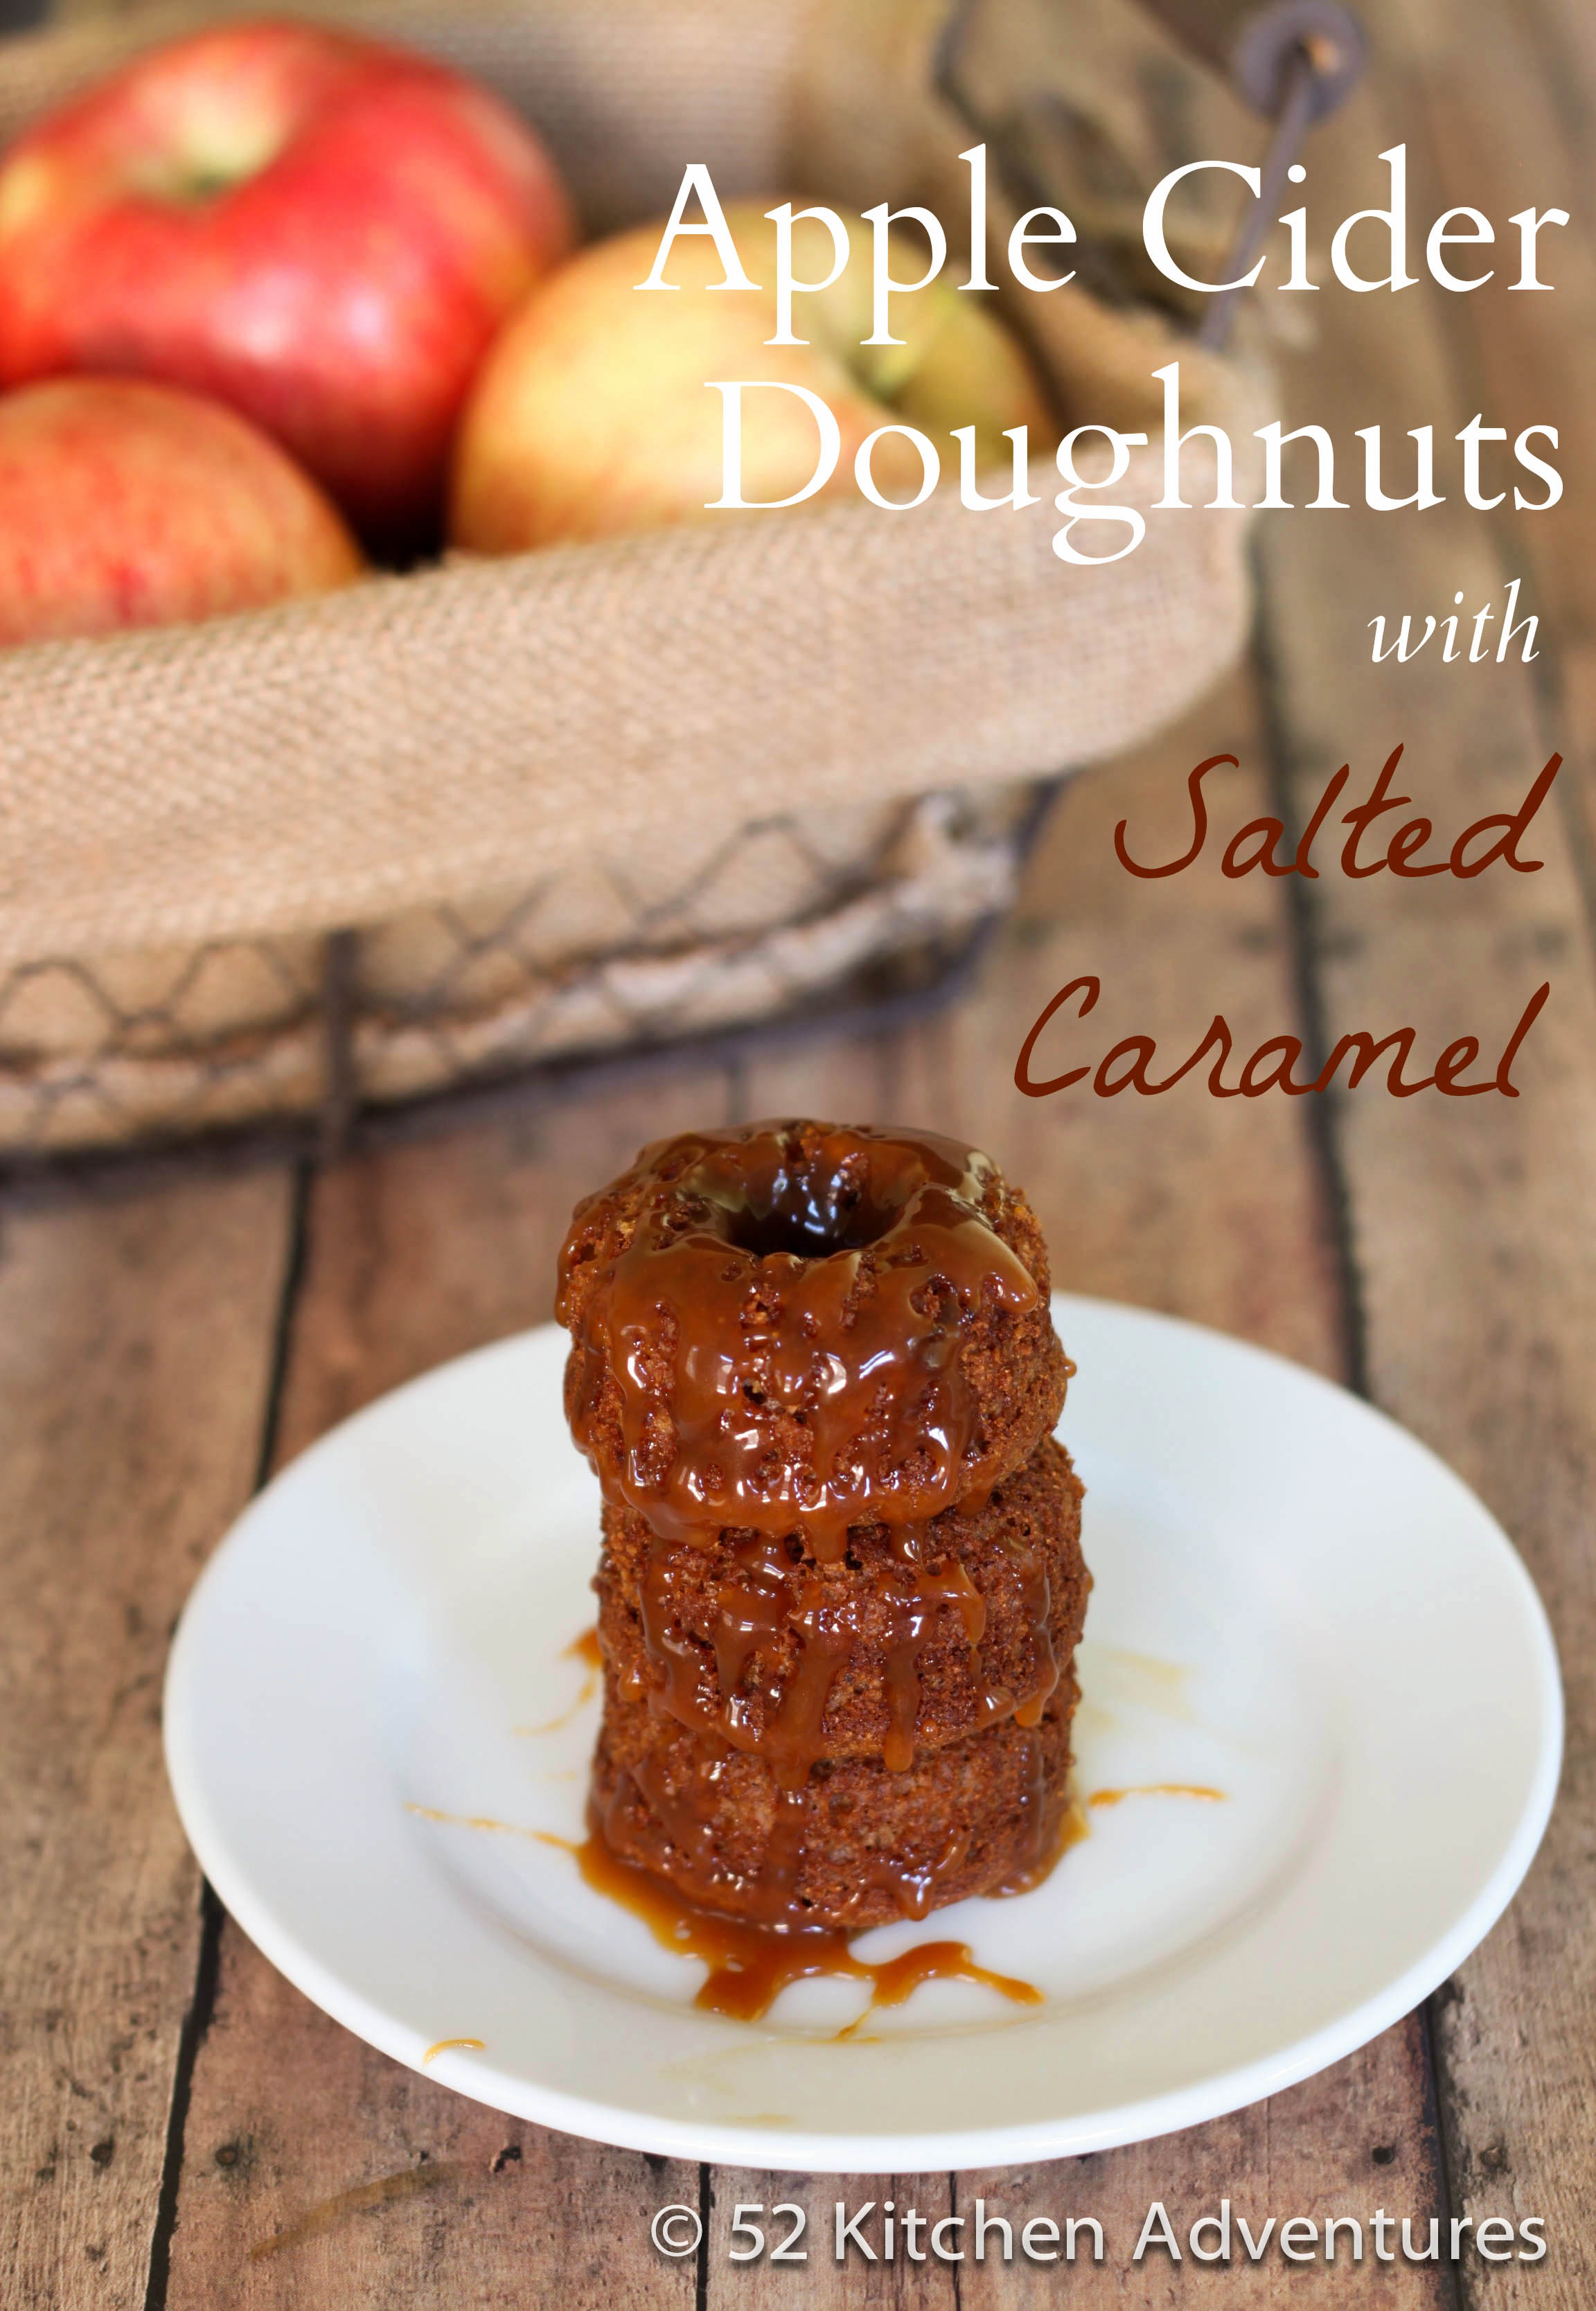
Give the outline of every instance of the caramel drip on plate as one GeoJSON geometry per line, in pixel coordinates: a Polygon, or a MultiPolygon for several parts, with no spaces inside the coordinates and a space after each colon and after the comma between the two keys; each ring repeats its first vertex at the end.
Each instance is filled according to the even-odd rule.
{"type": "Polygon", "coordinates": [[[603,1659],[596,1626],[589,1626],[564,1648],[563,1657],[580,1662],[586,1670],[580,1687],[574,1699],[554,1717],[534,1725],[515,1727],[518,1735],[532,1737],[545,1736],[563,1730],[587,1706],[597,1689],[602,1674],[603,1659]]]}
{"type": "MultiPolygon", "coordinates": [[[[623,1500],[666,1537],[681,1540],[728,1526],[779,1539],[798,1530],[820,1563],[840,1560],[851,1523],[920,1524],[981,1487],[984,1476],[976,1396],[960,1365],[961,1321],[983,1301],[1023,1315],[1040,1304],[1035,1282],[981,1214],[990,1159],[944,1139],[865,1130],[824,1134],[812,1156],[796,1134],[768,1127],[754,1132],[692,1134],[646,1151],[638,1170],[659,1182],[626,1248],[613,1260],[576,1324],[567,1401],[575,1441],[593,1455],[606,1373],[619,1391],[623,1461],[609,1476],[623,1500]],[[665,1316],[675,1321],[675,1348],[666,1387],[645,1348],[665,1316]]],[[[570,1315],[568,1270],[562,1278],[561,1318],[570,1315]]]]}
{"type": "Polygon", "coordinates": [[[427,2048],[421,2058],[423,2067],[431,2064],[435,2058],[446,2051],[456,2049],[473,2051],[485,2051],[485,2042],[473,2036],[458,2036],[441,2039],[427,2048]]]}
{"type": "Polygon", "coordinates": [[[409,1801],[405,1810],[414,1817],[436,1823],[469,1828],[477,1831],[530,1839],[565,1851],[576,1851],[572,1841],[553,1831],[527,1827],[484,1815],[465,1815],[409,1801]]]}
{"type": "Polygon", "coordinates": [[[1223,1801],[1227,1793],[1213,1786],[1174,1783],[1160,1783],[1147,1784],[1101,1789],[1091,1792],[1086,1801],[1090,1807],[1098,1809],[1117,1806],[1128,1798],[1138,1796],[1163,1796],[1183,1797],[1208,1801],[1223,1801]]]}
{"type": "MultiPolygon", "coordinates": [[[[641,1918],[666,1948],[702,1959],[709,1970],[693,2002],[701,2009],[744,2020],[760,2019],[790,1983],[820,1975],[845,1976],[870,1984],[869,2008],[902,2004],[926,1980],[963,1980],[983,1984],[1016,2003],[1039,2004],[1044,1996],[1034,1985],[987,1970],[975,1963],[967,1944],[948,1940],[923,1943],[893,1959],[873,1965],[855,1957],[842,1928],[781,1931],[741,1921],[693,1905],[662,1879],[615,1855],[596,1830],[576,1852],[585,1882],[641,1918]]],[[[865,2018],[862,2013],[836,2036],[850,2038],[865,2018]]]]}

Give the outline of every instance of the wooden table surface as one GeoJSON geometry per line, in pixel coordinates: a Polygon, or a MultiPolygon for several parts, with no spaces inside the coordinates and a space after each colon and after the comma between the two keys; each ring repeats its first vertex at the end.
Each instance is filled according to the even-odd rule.
{"type": "Polygon", "coordinates": [[[1416,213],[1562,204],[1576,222],[1548,243],[1556,293],[1325,297],[1318,346],[1286,363],[1292,422],[1435,425],[1443,445],[1467,418],[1560,426],[1565,504],[1542,518],[1470,512],[1457,490],[1424,516],[1299,512],[1258,524],[1260,628],[1253,659],[1156,746],[1071,787],[977,992],[931,1024],[495,1119],[325,1167],[193,1160],[7,1192],[0,1205],[0,1539],[4,1566],[4,2303],[122,2311],[389,2311],[418,2305],[1020,2304],[1052,2295],[1130,2307],[1229,2299],[1584,2311],[1596,2290],[1586,2233],[1596,2190],[1592,2117],[1596,1386],[1596,1033],[1591,763],[1596,718],[1596,456],[1587,414],[1596,304],[1596,42],[1581,0],[1410,0],[1385,13],[1371,83],[1313,144],[1309,193],[1335,217],[1378,195],[1377,152],[1407,139],[1416,213]],[[1571,1712],[1565,1789],[1542,1853],[1508,1916],[1426,2008],[1313,2081],[1205,2128],[1046,2170],[881,2179],[851,2191],[944,2210],[974,2199],[1097,2212],[1113,2246],[1100,2269],[728,2265],[726,2230],[736,2198],[831,2202],[827,2177],[750,2178],[608,2150],[492,2114],[372,2053],[289,1989],[204,1891],[168,1798],[157,1730],[161,1676],[174,1618],[205,1554],[263,1477],[354,1407],[441,1358],[549,1315],[554,1255],[573,1199],[666,1129],[795,1110],[926,1120],[990,1146],[1037,1202],[1064,1286],[1170,1310],[1267,1344],[1368,1392],[1478,1487],[1522,1548],[1557,1623],[1571,1712]],[[1162,1099],[1019,1098],[1011,1074],[1022,1033],[1050,993],[1083,970],[1104,982],[1093,1051],[1137,1030],[1182,1056],[1221,1009],[1243,1048],[1287,1031],[1321,1050],[1346,1030],[1416,1023],[1424,1052],[1467,1032],[1499,1043],[1541,978],[1553,990],[1516,1071],[1520,1099],[1214,1099],[1197,1080],[1162,1099]],[[1299,822],[1343,759],[1365,781],[1400,739],[1413,790],[1443,828],[1516,804],[1553,746],[1568,763],[1534,830],[1541,873],[1414,882],[1225,880],[1212,859],[1167,882],[1135,882],[1113,863],[1110,831],[1121,815],[1168,857],[1182,842],[1185,773],[1200,755],[1234,751],[1215,820],[1232,826],[1279,801],[1299,822]],[[1545,2263],[1203,2268],[1128,2254],[1152,2198],[1187,2220],[1225,2195],[1251,2214],[1540,2215],[1551,2246],[1545,2263]],[[1369,664],[1367,620],[1496,600],[1513,574],[1542,622],[1535,665],[1369,664]],[[667,2199],[709,2209],[702,2256],[673,2264],[650,2248],[647,2215],[667,2199]]]}

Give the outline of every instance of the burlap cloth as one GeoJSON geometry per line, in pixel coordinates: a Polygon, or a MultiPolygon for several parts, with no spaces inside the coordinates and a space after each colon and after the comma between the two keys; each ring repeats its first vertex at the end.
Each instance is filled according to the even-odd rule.
{"type": "MultiPolygon", "coordinates": [[[[952,920],[1000,898],[1004,798],[1012,783],[1115,754],[1173,717],[1237,651],[1247,621],[1243,523],[1233,513],[1155,514],[1138,552],[1091,571],[1053,554],[1054,509],[973,514],[946,495],[900,517],[859,503],[715,519],[631,539],[371,579],[340,595],[198,626],[0,655],[0,1139],[74,1140],[313,1101],[318,1058],[310,1020],[322,936],[361,927],[364,1091],[388,1097],[480,1064],[624,1038],[650,1005],[571,999],[578,981],[631,964],[697,979],[692,1024],[751,1014],[943,906],[952,920]],[[472,1051],[423,1030],[422,1057],[381,1056],[439,971],[438,925],[467,960],[536,888],[536,1025],[527,981],[457,970],[454,1005],[472,1051]],[[803,873],[726,872],[752,825],[805,855],[803,873]],[[749,977],[760,938],[820,928],[814,957],[749,977]],[[976,793],[964,815],[914,799],[954,788],[976,793]],[[601,921],[615,889],[628,894],[623,920],[601,921]]],[[[794,187],[845,202],[922,198],[957,232],[968,196],[959,124],[929,95],[932,0],[843,7],[815,0],[630,0],[446,8],[385,2],[308,12],[371,22],[484,75],[530,114],[555,146],[590,230],[665,210],[688,160],[708,161],[723,193],[794,187]]],[[[1188,415],[1249,432],[1257,392],[1238,366],[1196,355],[1163,318],[1104,307],[1073,283],[1013,307],[1072,418],[1150,427],[1157,407],[1151,371],[1180,351],[1188,415]]],[[[193,17],[150,13],[0,49],[0,137],[125,52],[193,17]]],[[[1148,507],[1164,487],[1156,438],[1112,500],[1148,507]]],[[[1206,496],[1195,445],[1186,494],[1206,496]]]]}

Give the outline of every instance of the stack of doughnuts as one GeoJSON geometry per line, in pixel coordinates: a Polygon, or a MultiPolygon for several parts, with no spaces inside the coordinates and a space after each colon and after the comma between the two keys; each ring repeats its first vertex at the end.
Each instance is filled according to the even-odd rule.
{"type": "Polygon", "coordinates": [[[602,1485],[604,1547],[597,1583],[606,1695],[591,1789],[595,1830],[615,1853],[655,1873],[695,1905],[777,1928],[862,1928],[1035,1880],[1057,1853],[1066,1805],[1076,1649],[1090,1584],[1079,1548],[1081,1487],[1053,1432],[1070,1368],[1049,1315],[1047,1251],[1030,1208],[986,1156],[955,1141],[903,1130],[786,1121],[679,1136],[645,1149],[632,1170],[579,1206],[561,1256],[559,1315],[573,1336],[565,1380],[566,1414],[602,1485]]]}

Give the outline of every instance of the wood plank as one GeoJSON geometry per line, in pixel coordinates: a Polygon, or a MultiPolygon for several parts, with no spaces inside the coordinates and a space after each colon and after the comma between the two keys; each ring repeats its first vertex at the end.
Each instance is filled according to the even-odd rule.
{"type": "MultiPolygon", "coordinates": [[[[580,2311],[642,2297],[663,2305],[693,2302],[698,2263],[657,2256],[648,2240],[649,2216],[669,2201],[698,2206],[699,2169],[607,2150],[498,2115],[375,2054],[293,1992],[229,1921],[223,1929],[214,2018],[195,2064],[167,2311],[316,2311],[446,2301],[452,2307],[524,2304],[531,2274],[541,2295],[580,2311]]],[[[650,1136],[728,1109],[728,1081],[719,1071],[416,1143],[336,1166],[318,1178],[309,1216],[304,1283],[294,1315],[283,1391],[279,1457],[285,1459],[360,1404],[439,1360],[551,1314],[555,1253],[578,1196],[623,1165],[650,1136]]]]}
{"type": "MultiPolygon", "coordinates": [[[[1596,115],[1596,48],[1587,11],[1570,11],[1557,0],[1533,0],[1529,23],[1506,18],[1487,0],[1461,0],[1441,24],[1421,17],[1404,27],[1391,72],[1403,121],[1409,124],[1410,169],[1422,214],[1467,201],[1500,222],[1526,206],[1565,208],[1574,222],[1543,234],[1540,277],[1555,285],[1549,293],[1503,292],[1499,284],[1441,300],[1436,317],[1470,406],[1513,433],[1528,423],[1554,424],[1565,494],[1557,508],[1528,519],[1504,506],[1488,523],[1504,579],[1522,578],[1525,606],[1539,615],[1547,638],[1537,665],[1536,702],[1549,737],[1567,749],[1562,802],[1580,818],[1588,894],[1596,884],[1596,579],[1589,546],[1592,504],[1596,501],[1596,432],[1586,421],[1587,349],[1596,330],[1596,249],[1585,227],[1596,187],[1590,126],[1596,115]]],[[[1507,277],[1517,269],[1517,236],[1499,223],[1507,277]]]]}
{"type": "Polygon", "coordinates": [[[1440,2151],[1426,2095],[1427,2061],[1421,2018],[1414,2017],[1342,2063],[1287,2092],[1199,2129],[1074,2161],[956,2177],[960,2211],[971,2214],[977,2198],[1013,2219],[1014,2259],[971,2266],[961,2273],[961,2304],[972,2311],[1016,2311],[1057,2299],[1062,2269],[1024,2255],[1020,2219],[1034,2211],[1049,2215],[1063,2234],[1067,2217],[1095,2217],[1103,2228],[1103,2259],[1089,2262],[1095,2242],[1084,2228],[1077,2237],[1077,2259],[1067,2276],[1070,2299],[1089,2306],[1163,2306],[1178,2299],[1183,2311],[1231,2303],[1248,2259],[1236,2232],[1231,2261],[1207,2264],[1192,2260],[1185,2246],[1193,2222],[1219,2213],[1225,2199],[1260,2237],[1269,2219],[1347,2217],[1363,2225],[1363,2260],[1353,2261],[1353,2233],[1338,2234],[1336,2263],[1288,2265],[1270,2241],[1254,2282],[1262,2300],[1321,2303],[1356,2310],[1395,2304],[1451,2307],[1445,2279],[1416,2267],[1376,2261],[1373,2218],[1378,2210],[1414,2219],[1416,2239],[1440,2211],[1440,2151]],[[1133,2261],[1154,2203],[1163,2204],[1183,2252],[1180,2266],[1156,2244],[1133,2261]]]}
{"type": "MultiPolygon", "coordinates": [[[[1596,976],[1565,822],[1550,808],[1535,824],[1535,876],[1495,869],[1473,883],[1321,880],[1312,905],[1331,1029],[1415,1022],[1423,1051],[1468,1031],[1498,1049],[1531,989],[1549,977],[1553,993],[1514,1073],[1520,1099],[1396,1101],[1368,1089],[1338,1103],[1334,1129],[1349,1189],[1373,1391],[1483,1492],[1524,1551],[1557,1625],[1571,1712],[1563,1796],[1543,1853],[1513,1909],[1435,2005],[1452,2194],[1460,2215],[1542,2215],[1554,2247],[1543,2266],[1464,2264],[1461,2284],[1469,2305],[1571,2307],[1592,2299],[1587,2213],[1596,2179],[1590,2131],[1589,2050],[1596,2035],[1596,1958],[1588,1936],[1590,1838],[1596,1749],[1596,1600],[1592,1595],[1589,1471],[1596,1454],[1596,1240],[1590,1194],[1596,1166],[1596,976]]],[[[1443,665],[1432,655],[1374,667],[1357,644],[1370,617],[1481,602],[1502,579],[1497,545],[1452,482],[1447,506],[1416,514],[1278,517],[1262,539],[1270,642],[1298,811],[1305,815],[1329,768],[1347,758],[1367,780],[1398,738],[1408,740],[1402,787],[1453,831],[1483,812],[1514,808],[1548,751],[1533,668],[1443,665]]],[[[1339,298],[1291,397],[1298,417],[1358,409],[1388,430],[1431,422],[1443,442],[1479,404],[1460,389],[1447,338],[1446,294],[1426,287],[1399,298],[1339,298]]],[[[1400,89],[1362,100],[1316,140],[1313,184],[1329,216],[1360,205],[1379,176],[1371,157],[1417,124],[1400,89]]],[[[1503,283],[1477,292],[1481,332],[1532,327],[1503,283]]],[[[1515,553],[1532,551],[1533,516],[1512,522],[1515,553]]],[[[1513,410],[1575,426],[1582,408],[1513,410]]],[[[1445,38],[1466,53],[1466,37],[1450,19],[1445,38]]],[[[1489,83],[1489,48],[1470,66],[1489,83]]]]}
{"type": "Polygon", "coordinates": [[[144,2304],[183,2021],[194,1994],[200,1937],[199,1881],[167,1792],[159,1738],[160,1686],[170,1628],[201,1561],[252,1487],[272,1368],[275,1318],[289,1242],[290,1184],[281,1170],[242,1176],[161,1177],[0,1204],[0,1844],[13,1858],[0,1932],[6,2093],[0,2122],[0,2296],[10,2305],[132,2308],[144,2304]]]}
{"type": "Polygon", "coordinates": [[[487,2110],[385,2058],[331,2021],[277,1975],[229,1921],[223,1931],[215,2017],[199,2057],[188,2117],[168,2306],[322,2311],[447,2304],[451,2311],[548,2301],[586,2311],[631,2299],[685,2307],[693,2301],[696,2263],[657,2257],[649,2246],[649,2219],[665,2202],[699,2203],[699,2169],[608,2150],[487,2110]]]}
{"type": "MultiPolygon", "coordinates": [[[[1055,1066],[1101,1054],[1122,1033],[1149,1033],[1179,1059],[1222,1008],[1243,1049],[1296,1024],[1289,919],[1278,885],[1194,874],[1159,883],[1137,882],[1112,861],[1112,827],[1123,816],[1138,856],[1166,859],[1185,848],[1187,771],[1210,753],[1234,752],[1243,767],[1210,775],[1216,817],[1232,824],[1269,808],[1263,742],[1250,685],[1234,679],[1156,746],[1068,789],[1030,875],[1022,904],[978,993],[957,1009],[868,1051],[816,1051],[750,1068],[741,1094],[746,1112],[838,1112],[846,1094],[874,1103],[861,1112],[933,1124],[988,1145],[1036,1204],[1063,1287],[1140,1302],[1231,1330],[1332,1374],[1341,1366],[1345,1325],[1325,1185],[1302,1103],[1216,1101],[1192,1082],[1160,1099],[1023,1098],[1012,1082],[1019,1045],[1047,998],[1077,972],[1099,975],[1103,997],[1055,1066]]],[[[1314,2080],[1209,2127],[1111,2154],[951,2180],[952,2209],[969,2216],[977,2196],[1013,2219],[1015,2261],[967,2262],[956,2273],[963,2311],[1056,2298],[1137,2307],[1213,2300],[1233,2274],[1129,2259],[1153,2198],[1188,2223],[1225,2194],[1251,2214],[1371,2214],[1382,2203],[1426,2220],[1441,2202],[1422,2024],[1411,2020],[1314,2080]],[[1019,2243],[1027,2217],[1095,2214],[1105,2228],[1105,2263],[1061,2270],[1025,2261],[1019,2243]]],[[[888,2289],[885,2271],[812,2254],[807,2270],[729,2269],[720,2257],[708,2269],[711,2302],[855,2305],[888,2289]]],[[[1447,2305],[1446,2282],[1421,2268],[1377,2266],[1294,2268],[1293,2299],[1339,2307],[1447,2305]]],[[[834,2201],[898,2196],[885,2178],[795,2179],[790,2194],[811,2211],[811,2239],[824,2237],[834,2201]]],[[[911,2301],[938,2300],[945,2274],[900,2263],[894,2276],[911,2301]]],[[[1286,2268],[1276,2258],[1267,2282],[1271,2298],[1286,2268]]],[[[915,2204],[935,2204],[924,2178],[915,2204]]]]}

